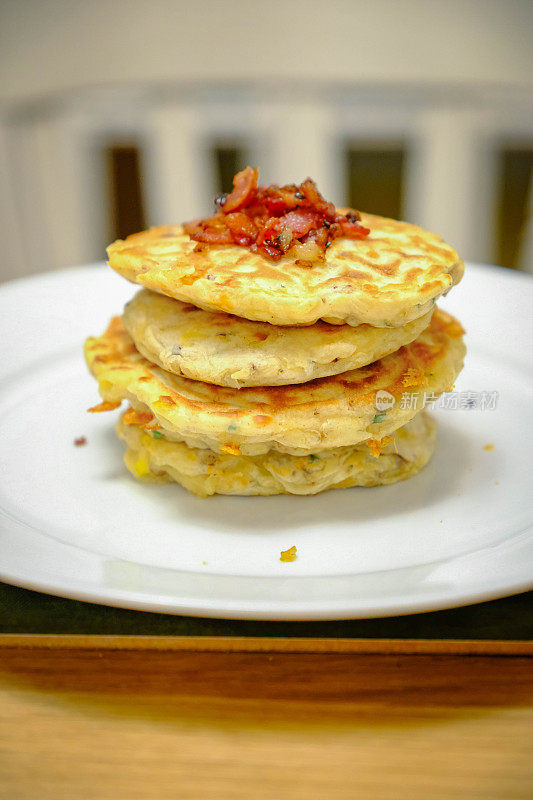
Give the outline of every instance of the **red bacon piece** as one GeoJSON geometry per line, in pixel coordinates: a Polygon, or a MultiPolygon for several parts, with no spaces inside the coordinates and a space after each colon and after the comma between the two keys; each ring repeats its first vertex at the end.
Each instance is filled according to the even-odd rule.
{"type": "Polygon", "coordinates": [[[275,185],[267,187],[258,187],[257,195],[257,199],[264,204],[270,216],[281,216],[287,212],[300,206],[305,199],[301,192],[299,192],[299,187],[295,185],[289,185],[281,187],[275,185]]]}
{"type": "Polygon", "coordinates": [[[184,230],[195,241],[211,244],[232,244],[233,240],[230,229],[227,227],[225,218],[222,214],[218,214],[213,217],[205,220],[195,220],[184,225],[184,230]]]}
{"type": "Polygon", "coordinates": [[[239,210],[247,205],[254,193],[257,186],[258,176],[258,168],[247,167],[235,175],[233,182],[234,189],[226,198],[222,206],[222,211],[226,214],[239,210]]]}
{"type": "Polygon", "coordinates": [[[248,246],[254,242],[257,236],[258,231],[254,223],[249,216],[242,212],[235,212],[225,216],[225,221],[232,234],[233,241],[238,245],[248,246]]]}
{"type": "Polygon", "coordinates": [[[199,228],[186,230],[192,240],[199,242],[210,244],[233,244],[233,239],[230,229],[209,228],[199,228]]]}
{"type": "Polygon", "coordinates": [[[315,211],[302,209],[300,210],[291,211],[280,218],[279,222],[290,229],[294,237],[299,239],[306,235],[313,228],[317,228],[322,226],[322,222],[319,215],[315,211]]]}
{"type": "Polygon", "coordinates": [[[347,220],[347,221],[340,221],[341,235],[342,236],[353,239],[363,239],[367,237],[370,232],[370,229],[364,227],[357,222],[347,220]]]}
{"type": "Polygon", "coordinates": [[[319,192],[315,182],[312,179],[308,178],[301,184],[300,189],[312,206],[329,221],[333,221],[337,214],[334,204],[327,202],[319,192]]]}

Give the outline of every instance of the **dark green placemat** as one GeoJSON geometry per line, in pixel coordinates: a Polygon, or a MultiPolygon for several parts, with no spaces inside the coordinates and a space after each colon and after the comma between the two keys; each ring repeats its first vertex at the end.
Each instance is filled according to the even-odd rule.
{"type": "Polygon", "coordinates": [[[120,609],[51,596],[0,583],[0,633],[38,633],[160,635],[206,635],[375,638],[425,638],[527,640],[533,639],[533,591],[494,601],[449,610],[406,616],[364,620],[349,620],[325,622],[266,622],[231,620],[215,620],[120,609]]]}

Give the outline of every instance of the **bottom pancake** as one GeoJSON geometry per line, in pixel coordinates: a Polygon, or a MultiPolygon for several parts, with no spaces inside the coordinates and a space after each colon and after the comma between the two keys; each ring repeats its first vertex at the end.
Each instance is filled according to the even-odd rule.
{"type": "Polygon", "coordinates": [[[199,497],[206,497],[214,494],[237,495],[270,495],[283,493],[309,495],[333,488],[386,485],[412,477],[426,465],[434,450],[436,435],[436,424],[427,413],[421,412],[408,423],[383,439],[327,450],[304,456],[295,456],[274,451],[254,456],[220,454],[208,449],[191,447],[184,443],[165,440],[158,431],[147,431],[138,424],[125,422],[125,413],[117,423],[117,434],[127,445],[125,463],[132,475],[142,481],[165,483],[175,481],[199,497]]]}

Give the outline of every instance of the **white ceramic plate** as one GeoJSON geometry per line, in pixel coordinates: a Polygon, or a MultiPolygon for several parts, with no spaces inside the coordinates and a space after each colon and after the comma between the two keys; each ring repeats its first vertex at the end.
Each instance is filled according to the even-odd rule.
{"type": "Polygon", "coordinates": [[[533,279],[494,267],[470,266],[462,283],[441,304],[458,316],[468,330],[468,361],[456,387],[457,397],[489,405],[489,409],[437,409],[439,439],[433,462],[414,479],[387,488],[335,490],[313,497],[230,498],[197,499],[176,485],[148,486],[135,483],[122,464],[122,445],[112,431],[117,413],[89,416],[85,409],[98,401],[96,383],[88,374],[80,351],[85,336],[102,332],[110,315],[118,312],[136,289],[102,265],[92,265],[7,284],[0,289],[1,351],[0,434],[0,577],[7,582],[50,593],[112,605],[200,616],[269,619],[330,619],[395,615],[449,607],[511,594],[533,586],[533,485],[531,479],[533,399],[533,279]],[[279,553],[295,544],[299,555],[294,563],[281,563],[279,553]],[[84,435],[89,443],[75,448],[73,440],[84,435]]]}

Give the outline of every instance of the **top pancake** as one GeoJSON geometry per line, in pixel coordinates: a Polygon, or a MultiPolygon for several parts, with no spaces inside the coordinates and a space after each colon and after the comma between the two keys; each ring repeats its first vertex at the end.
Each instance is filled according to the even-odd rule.
{"type": "Polygon", "coordinates": [[[204,245],[191,240],[179,225],[153,228],[117,241],[108,248],[109,265],[129,280],[160,293],[207,309],[224,311],[240,317],[282,325],[311,325],[321,318],[328,323],[357,325],[364,323],[381,327],[403,325],[427,313],[439,297],[461,280],[465,268],[455,250],[436,235],[408,223],[362,213],[360,222],[371,230],[365,240],[336,239],[327,250],[324,262],[308,262],[296,260],[287,254],[277,263],[244,247],[229,245],[204,245]]]}

